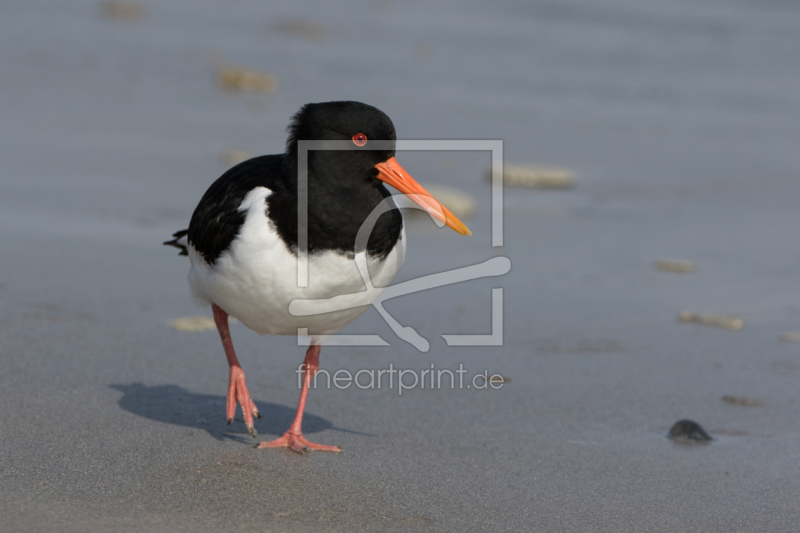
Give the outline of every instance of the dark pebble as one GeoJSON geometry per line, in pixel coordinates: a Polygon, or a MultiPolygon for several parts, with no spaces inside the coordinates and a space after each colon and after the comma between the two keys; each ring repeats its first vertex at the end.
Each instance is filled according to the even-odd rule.
{"type": "Polygon", "coordinates": [[[681,441],[702,442],[708,442],[714,439],[697,423],[691,420],[685,419],[675,423],[670,430],[669,435],[670,439],[681,441]]]}

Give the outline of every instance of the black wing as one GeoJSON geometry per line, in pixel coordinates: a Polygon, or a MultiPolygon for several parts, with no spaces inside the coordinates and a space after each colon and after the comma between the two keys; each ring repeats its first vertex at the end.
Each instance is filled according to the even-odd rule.
{"type": "Polygon", "coordinates": [[[227,250],[238,233],[247,213],[239,211],[239,207],[248,193],[256,187],[263,186],[274,192],[284,189],[282,173],[283,155],[269,155],[251,159],[233,167],[214,182],[204,195],[193,213],[188,231],[188,241],[203,257],[208,263],[213,265],[223,252],[227,250]]]}

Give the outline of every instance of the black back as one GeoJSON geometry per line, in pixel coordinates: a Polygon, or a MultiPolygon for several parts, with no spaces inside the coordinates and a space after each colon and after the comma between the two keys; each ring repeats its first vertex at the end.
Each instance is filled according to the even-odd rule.
{"type": "MultiPolygon", "coordinates": [[[[356,133],[365,133],[369,139],[395,140],[394,127],[387,116],[373,107],[355,102],[331,102],[322,104],[307,104],[296,114],[290,126],[286,154],[262,156],[248,160],[230,169],[211,185],[193,213],[188,232],[188,242],[212,265],[230,246],[243,224],[246,213],[238,210],[245,197],[255,187],[265,187],[273,192],[266,200],[265,211],[289,251],[297,255],[297,139],[334,140],[350,139],[356,133]]],[[[354,253],[357,233],[366,218],[383,199],[391,195],[378,179],[374,165],[393,156],[394,150],[368,150],[368,142],[364,149],[310,152],[308,165],[308,250],[310,254],[332,251],[350,256],[354,253]]],[[[379,216],[367,244],[367,254],[385,259],[400,237],[403,218],[396,208],[379,216]]]]}
{"type": "Polygon", "coordinates": [[[244,222],[246,213],[238,209],[251,189],[261,186],[266,187],[274,192],[280,191],[283,187],[282,172],[283,155],[269,155],[251,159],[235,166],[226,172],[212,184],[203,196],[192,215],[188,231],[188,241],[203,257],[209,264],[213,264],[222,253],[227,250],[244,222]]]}

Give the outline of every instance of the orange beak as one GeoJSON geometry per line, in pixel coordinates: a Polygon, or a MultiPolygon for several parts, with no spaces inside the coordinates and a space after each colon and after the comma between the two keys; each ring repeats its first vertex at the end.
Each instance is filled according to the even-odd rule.
{"type": "Polygon", "coordinates": [[[472,235],[469,229],[443,205],[439,202],[425,189],[393,158],[374,166],[379,172],[378,179],[402,192],[432,216],[460,234],[467,236],[472,235]]]}

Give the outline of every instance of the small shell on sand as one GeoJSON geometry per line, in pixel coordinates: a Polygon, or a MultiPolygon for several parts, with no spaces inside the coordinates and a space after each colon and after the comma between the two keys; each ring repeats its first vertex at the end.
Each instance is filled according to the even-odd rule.
{"type": "MultiPolygon", "coordinates": [[[[457,217],[461,219],[466,219],[474,215],[477,210],[477,202],[475,198],[465,192],[449,187],[435,185],[425,186],[426,190],[437,200],[446,207],[457,217]]],[[[424,211],[416,209],[405,210],[406,214],[425,214],[424,211]]]]}
{"type": "Polygon", "coordinates": [[[691,273],[695,271],[695,266],[694,262],[686,260],[667,259],[657,260],[654,267],[658,270],[677,273],[691,273]]]}
{"type": "Polygon", "coordinates": [[[243,150],[227,150],[221,154],[221,160],[224,165],[231,167],[235,166],[254,157],[254,154],[243,150]]]}
{"type": "MultiPolygon", "coordinates": [[[[575,174],[571,169],[556,167],[524,166],[517,165],[504,165],[503,172],[503,184],[510,187],[522,187],[544,189],[565,189],[572,188],[575,184],[575,174]]],[[[491,170],[487,173],[489,180],[492,180],[491,170]]]]}
{"type": "Polygon", "coordinates": [[[785,333],[780,336],[780,340],[784,342],[800,342],[800,333],[785,333]]]}
{"type": "Polygon", "coordinates": [[[243,68],[234,66],[223,66],[219,68],[217,77],[219,85],[223,90],[230,91],[246,91],[268,93],[276,92],[278,85],[277,77],[272,74],[243,68]]]}
{"type": "Polygon", "coordinates": [[[739,396],[727,395],[722,396],[722,401],[732,404],[737,405],[748,407],[760,407],[765,405],[763,401],[758,400],[739,396]]]}
{"type": "Polygon", "coordinates": [[[731,330],[740,330],[744,327],[744,323],[742,319],[725,315],[709,314],[701,314],[684,311],[678,315],[678,321],[685,323],[696,323],[706,325],[719,327],[731,330]]]}
{"type": "Polygon", "coordinates": [[[104,1],[100,3],[101,14],[105,17],[110,19],[130,21],[137,21],[143,18],[144,12],[143,6],[137,2],[128,0],[126,1],[115,0],[113,1],[104,1]]]}
{"type": "MultiPolygon", "coordinates": [[[[188,316],[175,319],[169,322],[169,326],[178,331],[191,332],[196,332],[210,330],[215,330],[216,326],[213,318],[202,316],[188,316]]],[[[237,320],[231,317],[229,320],[229,324],[234,324],[237,320]]]]}

